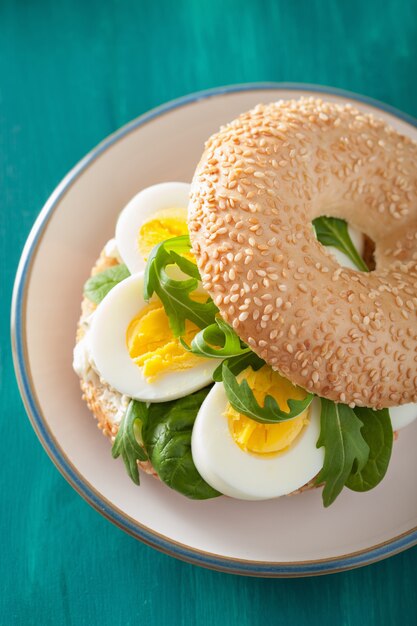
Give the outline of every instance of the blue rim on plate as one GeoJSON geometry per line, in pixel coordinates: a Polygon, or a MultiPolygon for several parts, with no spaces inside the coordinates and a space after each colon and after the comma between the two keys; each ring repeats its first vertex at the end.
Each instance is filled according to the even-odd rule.
{"type": "Polygon", "coordinates": [[[71,170],[54,191],[44,206],[34,224],[24,247],[18,268],[13,293],[11,317],[11,332],[14,367],[19,387],[25,407],[33,427],[47,453],[59,470],[80,495],[105,517],[136,538],[165,553],[191,563],[217,570],[236,574],[269,577],[297,577],[337,572],[369,564],[393,555],[417,544],[417,527],[378,545],[339,557],[290,563],[269,563],[225,557],[191,548],[161,535],[142,525],[124,513],[105,498],[79,473],[63,452],[44,420],[31,379],[26,352],[26,338],[25,315],[26,293],[32,266],[36,251],[49,219],[63,196],[84,170],[96,160],[102,153],[131,132],[155,118],[175,109],[208,98],[238,92],[262,90],[276,90],[278,98],[281,90],[305,91],[342,97],[361,102],[393,115],[417,128],[417,120],[395,108],[370,98],[339,89],[308,84],[267,82],[235,85],[205,90],[176,99],[156,108],[132,121],[108,137],[89,153],[71,170]]]}

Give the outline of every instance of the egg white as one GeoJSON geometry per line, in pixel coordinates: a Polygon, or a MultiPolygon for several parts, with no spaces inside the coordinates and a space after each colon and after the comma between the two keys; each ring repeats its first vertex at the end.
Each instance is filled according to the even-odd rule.
{"type": "Polygon", "coordinates": [[[247,500],[261,500],[274,498],[291,493],[309,482],[322,468],[324,460],[324,448],[316,448],[320,428],[320,402],[316,397],[310,406],[310,421],[290,448],[274,457],[264,458],[244,452],[235,442],[230,432],[227,418],[223,416],[228,402],[223,383],[216,383],[201,406],[193,428],[192,439],[192,456],[197,469],[208,484],[222,493],[231,497],[247,500]]]}
{"type": "Polygon", "coordinates": [[[147,381],[141,369],[130,357],[126,341],[126,331],[131,321],[147,304],[143,297],[143,272],[127,278],[114,287],[98,305],[91,324],[90,347],[94,367],[104,381],[119,392],[132,398],[146,402],[164,402],[186,396],[204,387],[212,382],[212,373],[219,363],[217,359],[201,359],[201,363],[189,369],[162,372],[152,383],[147,381]]]}
{"type": "Polygon", "coordinates": [[[120,214],[116,226],[115,238],[119,255],[128,268],[131,274],[143,271],[146,266],[146,262],[140,252],[137,241],[140,228],[155,213],[161,210],[171,208],[187,208],[189,199],[190,187],[189,183],[175,182],[166,182],[151,186],[142,190],[132,198],[120,214]]]}
{"type": "Polygon", "coordinates": [[[400,430],[405,427],[412,423],[417,417],[417,403],[409,403],[389,408],[392,426],[394,431],[400,430]]]}
{"type": "MultiPolygon", "coordinates": [[[[334,256],[337,262],[343,267],[349,268],[358,271],[357,267],[349,257],[337,248],[332,246],[326,246],[326,249],[331,252],[332,256],[334,256]]],[[[348,225],[348,231],[353,244],[357,251],[360,256],[364,254],[365,239],[364,235],[356,229],[348,225]]]]}

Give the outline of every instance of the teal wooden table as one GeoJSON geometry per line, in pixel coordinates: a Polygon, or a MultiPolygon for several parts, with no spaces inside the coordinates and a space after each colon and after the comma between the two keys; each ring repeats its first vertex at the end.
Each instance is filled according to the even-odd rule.
{"type": "Polygon", "coordinates": [[[241,578],[202,569],[175,560],[138,543],[97,514],[67,484],[44,453],[26,417],[15,382],[10,351],[8,321],[13,278],[24,241],[41,206],[68,169],[102,138],[147,109],[189,92],[220,85],[252,81],[300,81],[340,87],[369,95],[417,116],[417,2],[396,0],[336,2],[332,0],[303,1],[185,0],[146,1],[132,0],[2,0],[0,4],[0,174],[1,300],[0,383],[2,415],[0,446],[0,624],[49,625],[201,624],[252,625],[270,623],[279,625],[330,624],[417,624],[417,548],[361,570],[314,579],[272,580],[241,578]]]}

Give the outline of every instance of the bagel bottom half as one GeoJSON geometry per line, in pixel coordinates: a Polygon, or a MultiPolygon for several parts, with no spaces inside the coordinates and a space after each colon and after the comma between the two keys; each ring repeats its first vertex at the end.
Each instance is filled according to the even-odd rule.
{"type": "MultiPolygon", "coordinates": [[[[97,421],[97,426],[108,439],[113,443],[118,431],[118,425],[114,423],[114,420],[116,412],[115,408],[121,401],[122,395],[101,379],[95,372],[93,376],[80,376],[80,385],[82,392],[82,398],[97,421]]],[[[87,331],[87,320],[94,312],[97,305],[84,296],[81,306],[81,316],[77,325],[76,344],[82,339],[87,331]]],[[[105,256],[104,249],[91,272],[91,276],[103,271],[119,262],[113,257],[105,256]]],[[[139,468],[145,472],[159,479],[157,474],[149,461],[138,462],[139,468]]]]}

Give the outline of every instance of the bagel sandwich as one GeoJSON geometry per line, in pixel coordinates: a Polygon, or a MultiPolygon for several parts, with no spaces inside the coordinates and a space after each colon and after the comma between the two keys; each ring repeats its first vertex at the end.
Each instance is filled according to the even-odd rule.
{"type": "Polygon", "coordinates": [[[130,477],[139,485],[141,469],[189,498],[204,499],[223,495],[247,500],[270,499],[322,485],[323,505],[329,506],[344,488],[365,492],[380,484],[388,468],[395,433],[417,418],[417,199],[416,144],[383,122],[350,106],[303,98],[258,106],[225,126],[208,140],[191,184],[166,182],[140,191],[122,211],[116,225],[115,238],[106,244],[85,286],[73,366],[80,378],[83,396],[104,434],[111,439],[113,457],[122,457],[130,477]]]}

